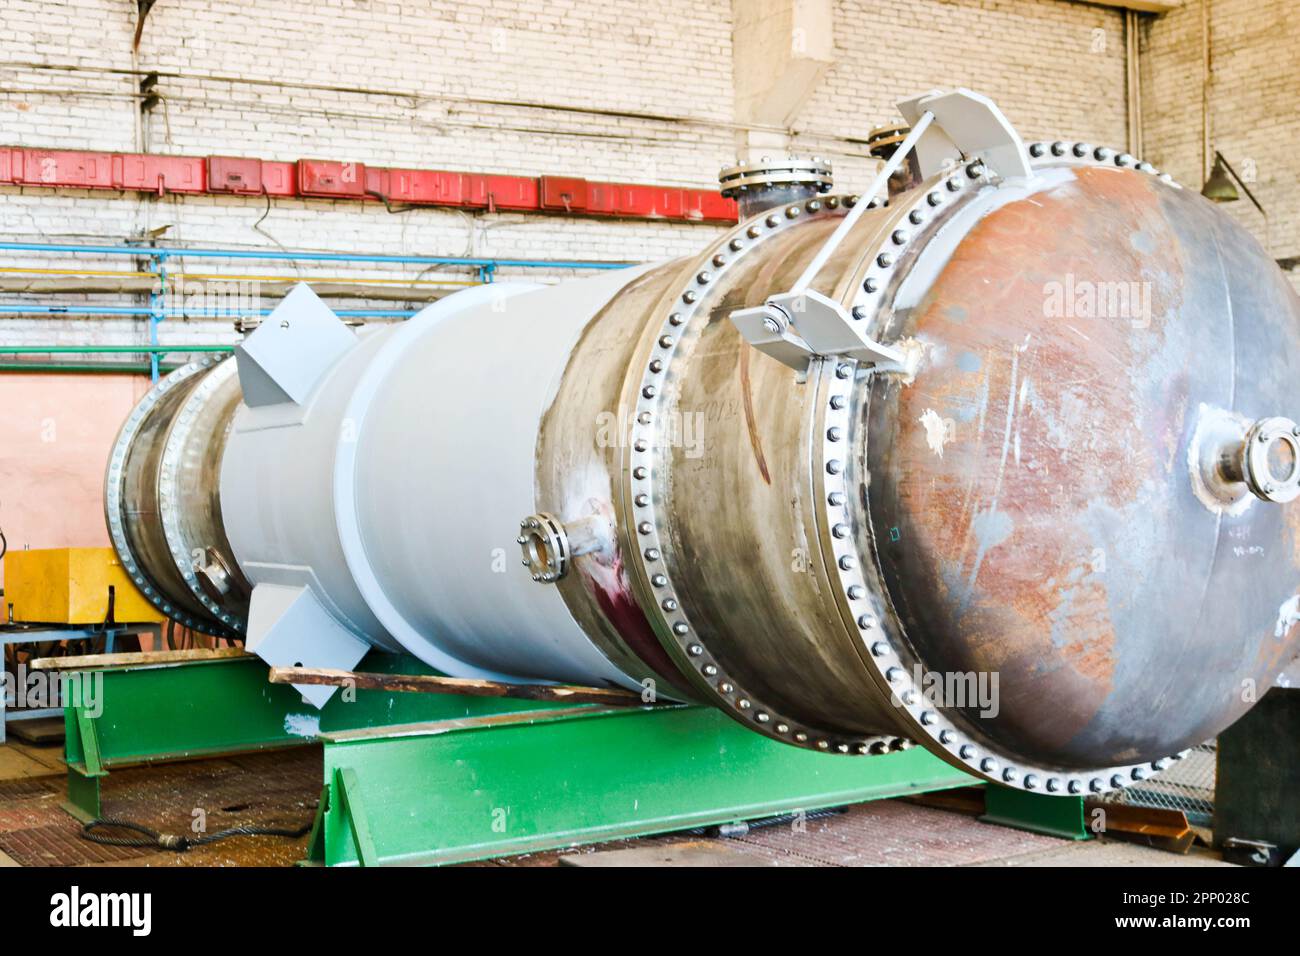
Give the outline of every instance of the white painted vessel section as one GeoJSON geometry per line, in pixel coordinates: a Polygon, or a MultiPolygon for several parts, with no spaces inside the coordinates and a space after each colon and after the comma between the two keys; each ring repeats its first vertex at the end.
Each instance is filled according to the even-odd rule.
{"type": "MultiPolygon", "coordinates": [[[[222,514],[236,559],[255,588],[249,618],[249,647],[274,664],[351,668],[370,647],[406,651],[451,676],[640,687],[615,667],[579,628],[556,588],[534,582],[519,568],[518,521],[537,510],[535,457],[539,424],[554,397],[573,346],[589,321],[644,269],[638,267],[549,288],[511,282],[478,287],[442,299],[403,324],[342,339],[334,328],[338,354],[307,356],[295,346],[299,333],[319,338],[323,321],[340,322],[305,288],[287,300],[237,352],[248,404],[237,413],[221,468],[222,514]],[[291,387],[276,387],[292,368],[291,387]]],[[[319,706],[333,689],[301,688],[319,706]]]]}

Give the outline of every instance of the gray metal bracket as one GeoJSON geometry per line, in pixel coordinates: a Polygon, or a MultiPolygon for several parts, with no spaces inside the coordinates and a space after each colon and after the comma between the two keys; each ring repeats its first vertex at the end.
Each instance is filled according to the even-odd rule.
{"type": "Polygon", "coordinates": [[[234,349],[244,403],[252,408],[292,402],[301,405],[318,382],[343,354],[357,344],[357,337],[305,283],[298,283],[258,328],[234,349]]]}
{"type": "Polygon", "coordinates": [[[1030,157],[1017,133],[994,103],[985,96],[963,89],[952,92],[932,91],[899,103],[899,110],[912,126],[906,137],[788,291],[770,296],[763,305],[734,311],[729,318],[750,345],[801,373],[815,357],[844,356],[868,365],[904,363],[900,350],[869,338],[859,321],[840,303],[811,288],[811,284],[908,154],[915,148],[925,176],[933,175],[962,161],[978,158],[993,173],[1005,179],[1031,176],[1030,157]]]}
{"type": "Polygon", "coordinates": [[[962,88],[951,92],[935,90],[898,103],[899,111],[914,128],[920,117],[929,112],[935,119],[915,145],[922,177],[926,178],[949,170],[958,164],[978,159],[991,171],[1003,179],[1028,178],[1032,175],[1029,153],[1019,135],[994,102],[982,95],[962,88]]]}
{"type": "Polygon", "coordinates": [[[885,362],[903,364],[904,356],[900,350],[873,340],[864,333],[861,321],[853,319],[841,304],[814,290],[806,290],[800,293],[786,293],[770,297],[764,305],[731,313],[731,320],[750,344],[796,370],[804,370],[812,356],[842,356],[871,364],[885,362]]]}

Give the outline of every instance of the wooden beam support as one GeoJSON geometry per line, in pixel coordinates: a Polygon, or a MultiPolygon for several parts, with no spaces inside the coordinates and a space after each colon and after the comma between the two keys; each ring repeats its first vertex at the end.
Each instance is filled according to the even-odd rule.
{"type": "Polygon", "coordinates": [[[253,656],[240,647],[212,648],[174,650],[41,658],[34,659],[28,665],[29,670],[56,670],[60,671],[130,667],[152,667],[176,665],[204,661],[248,657],[253,656]]]}
{"type": "Polygon", "coordinates": [[[271,683],[336,686],[360,689],[399,692],[510,698],[567,703],[592,703],[616,706],[641,707],[650,704],[639,694],[628,690],[567,685],[511,684],[493,681],[435,676],[353,672],[333,669],[314,668],[272,667],[268,678],[271,683]]]}

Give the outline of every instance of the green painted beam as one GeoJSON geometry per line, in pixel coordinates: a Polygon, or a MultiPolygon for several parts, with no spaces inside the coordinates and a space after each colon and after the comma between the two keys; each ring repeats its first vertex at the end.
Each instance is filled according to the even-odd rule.
{"type": "Polygon", "coordinates": [[[1074,840],[1090,839],[1090,834],[1085,823],[1083,798],[1078,796],[1052,796],[996,785],[988,785],[985,796],[985,814],[980,818],[986,822],[1074,840]]]}
{"type": "MultiPolygon", "coordinates": [[[[69,810],[83,820],[101,815],[101,782],[113,767],[322,742],[324,791],[310,842],[309,861],[334,865],[455,862],[735,821],[967,785],[973,779],[919,748],[873,758],[827,755],[786,746],[754,733],[713,708],[674,706],[623,709],[494,698],[342,690],[318,713],[290,686],[268,684],[265,665],[254,658],[231,658],[181,664],[106,669],[66,711],[69,810]]],[[[371,654],[361,670],[428,674],[413,658],[371,654]]]]}
{"type": "MultiPolygon", "coordinates": [[[[266,665],[254,656],[141,667],[122,667],[93,672],[102,675],[102,686],[86,693],[88,706],[67,709],[81,729],[89,719],[95,729],[97,761],[104,769],[146,762],[314,743],[317,733],[535,708],[536,702],[439,695],[339,690],[321,712],[306,702],[292,686],[268,684],[266,665]]],[[[372,653],[363,663],[362,670],[386,673],[430,673],[413,658],[372,653]]],[[[67,735],[67,761],[85,767],[89,756],[81,733],[67,735]]]]}
{"type": "MultiPolygon", "coordinates": [[[[83,701],[65,708],[65,757],[68,767],[70,810],[82,816],[99,814],[99,781],[109,769],[147,763],[314,744],[319,732],[472,716],[537,707],[536,702],[340,689],[321,712],[306,702],[292,686],[268,684],[266,664],[254,657],[147,666],[124,667],[82,672],[83,701]]],[[[365,659],[362,669],[387,673],[429,673],[415,658],[375,653],[365,659]]]]}
{"type": "Polygon", "coordinates": [[[792,748],[751,732],[712,707],[665,707],[649,709],[555,710],[322,735],[329,798],[322,802],[313,862],[331,865],[382,864],[444,864],[677,830],[968,785],[974,780],[920,748],[874,757],[829,755],[792,748]]]}

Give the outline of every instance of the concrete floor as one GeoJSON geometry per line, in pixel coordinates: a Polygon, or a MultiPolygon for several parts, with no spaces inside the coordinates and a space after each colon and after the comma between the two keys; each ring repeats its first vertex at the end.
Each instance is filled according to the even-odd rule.
{"type": "MultiPolygon", "coordinates": [[[[695,833],[674,834],[509,858],[471,865],[524,866],[593,865],[922,866],[1226,866],[1208,851],[1194,850],[1185,857],[1120,841],[1097,840],[1080,843],[986,824],[966,813],[898,799],[857,805],[797,827],[786,824],[755,830],[742,837],[721,839],[695,833]]],[[[205,814],[208,833],[243,823],[295,828],[311,822],[321,789],[320,753],[316,747],[303,748],[113,771],[104,784],[105,815],[131,820],[168,833],[188,833],[197,810],[205,814]]],[[[100,846],[80,838],[80,825],[60,807],[65,787],[60,747],[27,745],[12,740],[0,748],[0,865],[173,866],[290,866],[305,856],[307,838],[236,838],[182,853],[100,846]]]]}

